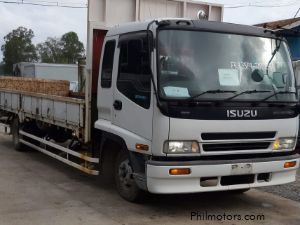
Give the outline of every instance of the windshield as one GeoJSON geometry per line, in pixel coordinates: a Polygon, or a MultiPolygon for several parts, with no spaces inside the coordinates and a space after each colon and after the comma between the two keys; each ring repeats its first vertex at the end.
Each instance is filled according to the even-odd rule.
{"type": "Polygon", "coordinates": [[[194,31],[170,30],[160,30],[158,37],[158,80],[160,97],[167,99],[193,99],[194,96],[198,100],[224,99],[257,101],[267,99],[266,101],[296,101],[295,88],[295,83],[288,49],[285,42],[278,39],[230,34],[194,31]],[[275,93],[279,93],[272,96],[270,96],[275,93]]]}

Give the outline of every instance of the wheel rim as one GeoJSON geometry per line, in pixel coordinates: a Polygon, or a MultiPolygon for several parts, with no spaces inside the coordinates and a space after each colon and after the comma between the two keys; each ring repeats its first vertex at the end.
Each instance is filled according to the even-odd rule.
{"type": "Polygon", "coordinates": [[[120,186],[127,189],[131,188],[134,184],[133,171],[131,167],[128,159],[124,161],[120,164],[118,171],[118,175],[120,183],[120,186]]]}

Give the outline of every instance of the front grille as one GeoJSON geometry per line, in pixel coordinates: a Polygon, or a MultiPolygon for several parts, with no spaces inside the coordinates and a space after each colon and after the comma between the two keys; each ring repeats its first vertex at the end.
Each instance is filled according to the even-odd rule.
{"type": "Polygon", "coordinates": [[[207,152],[218,151],[230,151],[247,150],[251,150],[266,149],[270,146],[271,142],[257,142],[253,143],[235,143],[217,144],[203,144],[202,146],[203,150],[207,152]]]}
{"type": "Polygon", "coordinates": [[[240,132],[214,133],[202,133],[201,136],[203,140],[224,140],[243,139],[265,139],[274,138],[276,134],[276,132],[271,131],[269,132],[240,132]]]}

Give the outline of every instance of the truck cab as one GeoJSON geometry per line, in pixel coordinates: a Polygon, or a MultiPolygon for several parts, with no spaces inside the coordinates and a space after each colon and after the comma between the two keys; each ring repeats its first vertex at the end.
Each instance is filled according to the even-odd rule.
{"type": "MultiPolygon", "coordinates": [[[[225,23],[183,19],[158,19],[150,22],[131,23],[110,29],[106,35],[103,46],[99,76],[97,102],[98,118],[93,127],[101,133],[101,139],[118,143],[122,151],[116,156],[116,183],[121,196],[132,201],[138,198],[142,190],[161,194],[232,190],[248,190],[249,188],[282,184],[294,181],[299,163],[299,152],[295,148],[298,131],[298,98],[290,56],[286,40],[263,28],[225,23]]],[[[100,149],[104,155],[108,154],[110,148],[100,149]]]]}

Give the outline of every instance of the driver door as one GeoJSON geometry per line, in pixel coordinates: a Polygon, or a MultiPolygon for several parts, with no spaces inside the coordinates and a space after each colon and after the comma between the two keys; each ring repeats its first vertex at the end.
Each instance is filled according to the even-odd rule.
{"type": "Polygon", "coordinates": [[[149,66],[149,59],[147,51],[147,37],[146,32],[138,32],[122,35],[120,36],[117,51],[119,55],[119,67],[117,77],[114,83],[113,122],[114,124],[148,140],[152,140],[152,128],[153,106],[153,100],[151,92],[151,78],[149,66]]]}

